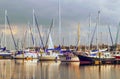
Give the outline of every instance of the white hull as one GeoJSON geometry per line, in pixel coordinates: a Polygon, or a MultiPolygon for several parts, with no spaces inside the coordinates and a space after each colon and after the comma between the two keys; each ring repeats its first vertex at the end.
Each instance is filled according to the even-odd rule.
{"type": "Polygon", "coordinates": [[[39,59],[41,61],[54,61],[58,59],[56,57],[48,56],[40,56],[39,59]]]}
{"type": "Polygon", "coordinates": [[[41,54],[41,56],[39,57],[39,61],[54,61],[59,59],[58,54],[59,53],[53,53],[49,55],[48,55],[45,53],[41,54]]]}
{"type": "Polygon", "coordinates": [[[0,51],[0,55],[12,55],[12,53],[8,53],[7,51],[0,51]]]}
{"type": "Polygon", "coordinates": [[[19,54],[15,56],[13,56],[13,58],[18,59],[25,59],[27,58],[30,59],[28,58],[33,59],[38,59],[38,56],[40,56],[36,53],[25,53],[23,54],[19,54]]]}
{"type": "Polygon", "coordinates": [[[59,55],[60,61],[63,62],[79,62],[79,58],[76,56],[72,56],[68,57],[65,55],[59,55]]]}
{"type": "Polygon", "coordinates": [[[12,54],[13,53],[8,53],[4,51],[2,52],[0,52],[0,58],[10,59],[12,54]]]}

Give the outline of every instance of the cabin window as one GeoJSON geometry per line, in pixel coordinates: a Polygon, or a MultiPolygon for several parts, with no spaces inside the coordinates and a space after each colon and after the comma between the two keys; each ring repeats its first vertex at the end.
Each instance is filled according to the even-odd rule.
{"type": "Polygon", "coordinates": [[[107,55],[104,56],[107,57],[107,55]]]}
{"type": "Polygon", "coordinates": [[[119,54],[119,52],[116,53],[119,54]]]}
{"type": "Polygon", "coordinates": [[[112,53],[115,54],[115,52],[112,53]]]}

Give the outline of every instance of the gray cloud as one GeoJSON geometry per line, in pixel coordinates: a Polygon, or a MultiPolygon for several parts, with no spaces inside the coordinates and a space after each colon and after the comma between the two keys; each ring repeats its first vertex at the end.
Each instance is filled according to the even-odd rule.
{"type": "MultiPolygon", "coordinates": [[[[114,22],[114,24],[118,22],[119,18],[117,17],[120,15],[119,12],[119,5],[120,1],[116,0],[117,1],[109,0],[97,0],[99,1],[94,0],[90,1],[92,0],[61,0],[61,8],[62,20],[72,21],[78,22],[81,21],[85,21],[89,14],[90,13],[91,13],[93,18],[97,16],[97,11],[100,10],[101,10],[101,19],[102,19],[104,23],[109,23],[114,22]],[[105,22],[104,20],[105,18],[105,22]],[[110,20],[107,20],[108,19],[110,20]]],[[[52,18],[58,18],[58,1],[56,0],[20,0],[22,1],[15,0],[11,1],[5,0],[1,0],[0,3],[0,7],[1,7],[0,11],[1,13],[1,17],[4,16],[4,10],[7,9],[9,14],[9,16],[13,22],[14,23],[24,23],[28,21],[29,20],[31,20],[32,16],[32,9],[35,9],[36,13],[38,17],[39,20],[40,18],[41,23],[45,23],[46,19],[47,21],[47,22],[52,18]]],[[[92,20],[95,21],[95,19],[92,20]]]]}
{"type": "MultiPolygon", "coordinates": [[[[120,12],[119,6],[120,2],[119,0],[96,0],[61,0],[61,9],[62,25],[63,37],[66,37],[64,38],[68,39],[70,38],[68,36],[69,32],[74,32],[70,34],[75,38],[78,35],[75,35],[75,33],[77,30],[77,24],[80,23],[81,27],[81,38],[85,37],[86,39],[87,38],[88,26],[88,19],[89,13],[91,14],[92,22],[91,30],[92,29],[93,29],[95,25],[96,21],[97,13],[99,9],[101,11],[100,16],[100,21],[101,27],[99,28],[107,30],[109,29],[103,27],[109,24],[110,26],[111,24],[111,28],[113,28],[112,32],[115,32],[116,30],[116,26],[118,26],[118,22],[120,21],[119,17],[120,15],[119,11],[120,12]],[[86,37],[85,36],[86,34],[86,37]]],[[[32,25],[32,10],[35,9],[35,13],[36,13],[38,19],[39,25],[43,25],[44,27],[42,28],[47,29],[50,24],[52,18],[54,18],[55,22],[55,31],[58,35],[58,0],[11,0],[13,1],[5,0],[0,0],[0,24],[3,25],[4,23],[4,10],[7,9],[8,11],[9,18],[12,25],[13,24],[18,25],[19,27],[23,25],[23,26],[27,25],[27,22],[30,21],[32,25]]],[[[115,36],[115,33],[112,35],[115,36]]],[[[57,39],[57,36],[56,37],[57,39]]]]}

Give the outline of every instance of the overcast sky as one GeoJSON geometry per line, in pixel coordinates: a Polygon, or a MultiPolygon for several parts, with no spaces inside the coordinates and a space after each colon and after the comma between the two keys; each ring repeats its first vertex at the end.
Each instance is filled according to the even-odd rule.
{"type": "MultiPolygon", "coordinates": [[[[110,25],[112,32],[113,37],[115,40],[115,36],[120,19],[120,7],[119,9],[120,4],[120,0],[60,0],[61,4],[61,14],[62,20],[61,18],[62,30],[62,38],[64,38],[64,43],[67,45],[71,44],[75,45],[77,34],[77,29],[78,23],[80,23],[81,37],[80,37],[82,45],[83,44],[88,43],[88,38],[89,28],[89,22],[88,17],[89,19],[89,14],[91,14],[91,37],[94,27],[95,27],[96,19],[98,11],[100,11],[100,23],[99,27],[100,31],[98,32],[102,32],[102,38],[101,40],[99,39],[99,42],[104,41],[102,42],[106,42],[109,38],[109,41],[110,43],[110,39],[109,35],[107,26],[110,25]],[[69,40],[70,39],[72,40],[69,40]]],[[[39,24],[40,27],[41,25],[43,30],[48,29],[49,26],[52,19],[53,17],[54,21],[54,34],[52,35],[54,43],[58,45],[58,41],[56,40],[58,37],[58,0],[0,0],[0,20],[1,28],[3,27],[4,23],[4,11],[7,10],[8,12],[8,14],[11,25],[13,25],[17,26],[17,29],[22,29],[21,28],[21,26],[27,26],[28,20],[32,25],[32,11],[34,8],[39,24]]],[[[20,35],[20,30],[19,31],[16,37],[19,35],[20,35]]]]}

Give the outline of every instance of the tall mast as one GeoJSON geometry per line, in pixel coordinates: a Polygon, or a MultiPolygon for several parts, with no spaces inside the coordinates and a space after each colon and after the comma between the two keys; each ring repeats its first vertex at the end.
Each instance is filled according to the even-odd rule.
{"type": "Polygon", "coordinates": [[[48,30],[48,34],[46,40],[45,46],[47,46],[50,34],[54,23],[53,18],[49,29],[48,30]]]}
{"type": "Polygon", "coordinates": [[[2,45],[3,33],[2,31],[0,38],[0,49],[2,45]]]}
{"type": "Polygon", "coordinates": [[[97,49],[99,49],[99,45],[97,44],[99,44],[98,39],[98,31],[99,33],[98,29],[100,22],[100,11],[98,11],[97,24],[97,33],[96,31],[97,35],[96,41],[97,45],[97,49]]]}
{"type": "Polygon", "coordinates": [[[90,32],[91,26],[91,14],[89,14],[89,29],[88,40],[88,50],[90,50],[90,36],[91,30],[90,32]]]}
{"type": "MultiPolygon", "coordinates": [[[[29,32],[31,36],[32,44],[33,46],[34,44],[34,39],[32,30],[30,24],[28,24],[29,30],[31,32],[29,32]]],[[[29,38],[30,40],[30,37],[29,38]]]]}
{"type": "Polygon", "coordinates": [[[112,45],[113,47],[113,40],[112,35],[109,24],[108,27],[109,32],[112,45]]]}
{"type": "MultiPolygon", "coordinates": [[[[100,36],[101,40],[100,38],[101,50],[102,48],[102,44],[104,44],[102,40],[102,32],[100,32],[100,36]]],[[[103,46],[103,48],[104,48],[104,47],[103,46]]]]}
{"type": "Polygon", "coordinates": [[[95,34],[97,27],[97,22],[96,24],[92,34],[90,42],[90,49],[92,49],[92,45],[95,34]]]}
{"type": "Polygon", "coordinates": [[[58,16],[59,20],[59,43],[61,46],[61,7],[60,0],[58,0],[58,6],[59,18],[58,16]]]}
{"type": "MultiPolygon", "coordinates": [[[[44,48],[44,44],[43,41],[40,30],[38,24],[36,16],[34,12],[33,13],[34,17],[35,25],[37,28],[39,36],[40,41],[42,45],[42,48],[44,48]]],[[[36,39],[36,38],[35,37],[35,39],[36,39]]],[[[41,45],[40,44],[40,46],[41,46],[41,45]]]]}
{"type": "Polygon", "coordinates": [[[15,49],[18,50],[18,47],[15,41],[15,40],[12,29],[10,25],[10,23],[8,18],[7,11],[5,16],[6,20],[7,25],[8,24],[10,31],[10,32],[12,36],[13,41],[15,46],[15,49]]]}
{"type": "Polygon", "coordinates": [[[78,24],[78,33],[77,31],[78,35],[78,51],[80,48],[80,24],[78,24]]]}
{"type": "Polygon", "coordinates": [[[69,41],[68,46],[72,45],[71,44],[71,33],[69,31],[69,41]]]}
{"type": "Polygon", "coordinates": [[[35,21],[34,17],[35,19],[34,13],[35,13],[33,8],[33,29],[34,41],[33,45],[35,48],[35,37],[36,39],[35,32],[35,21]]]}
{"type": "Polygon", "coordinates": [[[64,38],[63,36],[62,42],[62,46],[64,46],[64,38]]]}
{"type": "Polygon", "coordinates": [[[4,35],[4,47],[6,47],[6,26],[7,28],[6,24],[7,26],[7,21],[6,17],[7,13],[7,10],[5,10],[5,24],[4,35]]]}
{"type": "Polygon", "coordinates": [[[29,28],[27,36],[28,42],[28,47],[30,47],[30,28],[29,30],[30,23],[28,21],[28,30],[29,28]]]}

